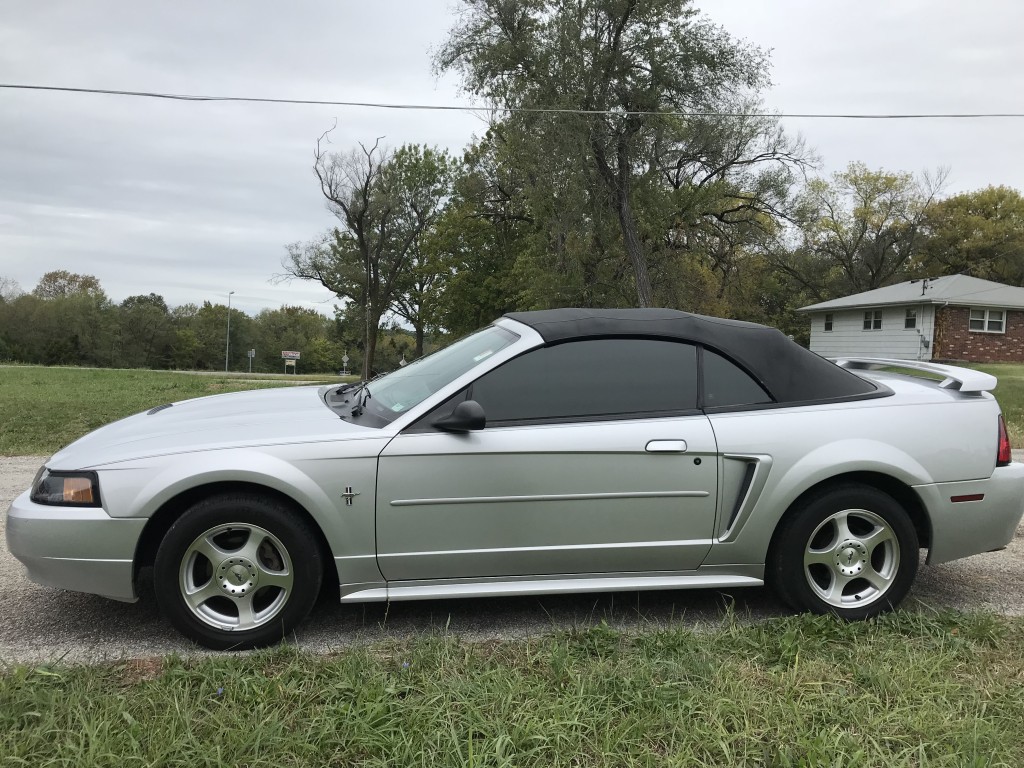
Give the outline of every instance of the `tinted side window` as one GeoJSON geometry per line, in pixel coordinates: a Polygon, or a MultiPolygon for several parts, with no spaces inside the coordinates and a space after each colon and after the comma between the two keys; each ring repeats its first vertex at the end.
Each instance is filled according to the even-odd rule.
{"type": "Polygon", "coordinates": [[[534,350],[509,362],[479,379],[471,386],[470,397],[482,405],[489,423],[531,420],[569,420],[582,417],[621,416],[643,413],[686,411],[696,409],[696,349],[692,345],[662,341],[629,339],[604,339],[572,342],[534,350]]]}
{"type": "Polygon", "coordinates": [[[773,402],[771,397],[756,381],[740,368],[724,357],[708,349],[703,349],[704,407],[735,406],[773,402]]]}

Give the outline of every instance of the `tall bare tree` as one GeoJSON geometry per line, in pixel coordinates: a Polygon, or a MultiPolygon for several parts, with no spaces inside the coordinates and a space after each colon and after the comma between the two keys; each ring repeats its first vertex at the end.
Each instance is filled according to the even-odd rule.
{"type": "Polygon", "coordinates": [[[425,230],[437,220],[449,195],[451,163],[446,152],[410,144],[393,152],[381,147],[379,139],[371,146],[362,145],[344,154],[327,151],[329,130],[317,140],[314,169],[327,204],[340,225],[319,241],[290,245],[284,263],[286,277],[314,280],[353,304],[364,328],[363,378],[371,378],[381,318],[394,306],[409,285],[416,263],[417,246],[425,230]]]}
{"type": "Polygon", "coordinates": [[[21,287],[15,279],[4,276],[0,276],[0,301],[11,301],[23,294],[21,287]]]}

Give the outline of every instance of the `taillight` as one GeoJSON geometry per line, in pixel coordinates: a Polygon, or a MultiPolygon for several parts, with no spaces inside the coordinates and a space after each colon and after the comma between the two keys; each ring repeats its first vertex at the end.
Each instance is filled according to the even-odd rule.
{"type": "Polygon", "coordinates": [[[999,415],[998,443],[997,466],[1006,466],[1010,464],[1012,460],[1012,455],[1010,442],[1004,418],[1002,414],[999,415]]]}

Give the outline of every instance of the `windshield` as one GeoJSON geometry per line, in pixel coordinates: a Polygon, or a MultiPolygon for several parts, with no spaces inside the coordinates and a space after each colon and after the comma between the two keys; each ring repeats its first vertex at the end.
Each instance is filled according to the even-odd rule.
{"type": "Polygon", "coordinates": [[[370,383],[357,397],[368,414],[389,423],[445,386],[518,339],[517,334],[496,326],[490,326],[370,383]]]}

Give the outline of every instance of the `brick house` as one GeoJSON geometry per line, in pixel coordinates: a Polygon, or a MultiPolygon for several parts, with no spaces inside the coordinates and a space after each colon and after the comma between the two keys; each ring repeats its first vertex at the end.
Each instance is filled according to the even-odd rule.
{"type": "Polygon", "coordinates": [[[1024,289],[964,275],[952,275],[911,281],[800,308],[811,318],[810,350],[827,357],[854,355],[919,360],[939,360],[981,362],[1024,362],[1024,289]]]}

